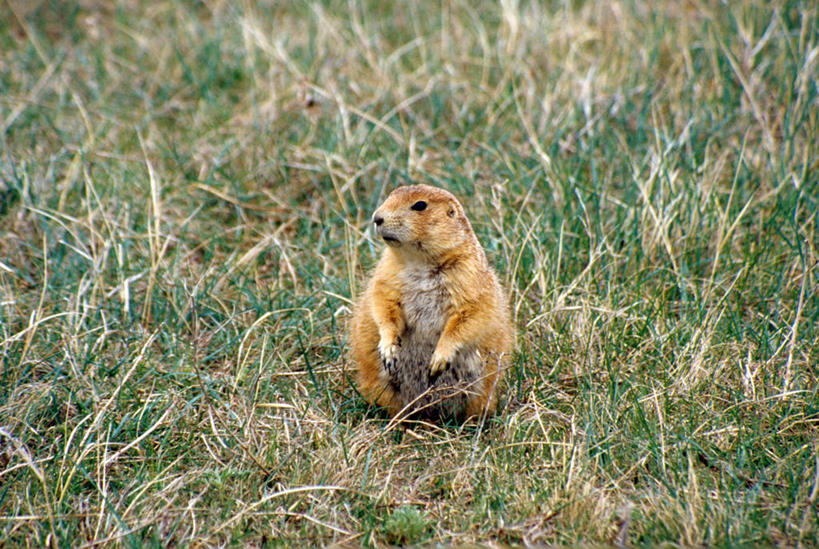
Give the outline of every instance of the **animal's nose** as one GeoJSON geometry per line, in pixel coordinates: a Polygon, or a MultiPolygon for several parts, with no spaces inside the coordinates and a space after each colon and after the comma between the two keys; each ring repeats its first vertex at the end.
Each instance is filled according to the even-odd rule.
{"type": "Polygon", "coordinates": [[[380,226],[383,222],[384,220],[383,216],[379,214],[375,214],[373,218],[373,222],[376,226],[380,226]]]}

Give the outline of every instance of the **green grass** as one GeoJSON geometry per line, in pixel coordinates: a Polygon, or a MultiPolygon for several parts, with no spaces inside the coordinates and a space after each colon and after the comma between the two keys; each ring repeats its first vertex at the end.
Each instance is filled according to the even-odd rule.
{"type": "Polygon", "coordinates": [[[738,544],[813,545],[819,535],[819,283],[817,217],[819,210],[819,16],[815,2],[668,2],[653,10],[634,2],[347,3],[130,2],[4,2],[0,30],[0,546],[283,546],[493,542],[511,544],[613,543],[727,546],[738,544]],[[438,184],[459,196],[508,289],[519,334],[515,358],[501,387],[499,413],[482,425],[397,425],[364,404],[354,388],[346,334],[351,301],[380,252],[366,221],[393,186],[414,182],[438,184]]]}

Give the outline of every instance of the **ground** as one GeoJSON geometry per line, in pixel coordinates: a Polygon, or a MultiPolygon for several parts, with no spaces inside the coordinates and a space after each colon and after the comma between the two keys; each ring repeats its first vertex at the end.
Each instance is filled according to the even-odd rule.
{"type": "Polygon", "coordinates": [[[436,543],[540,544],[613,543],[727,546],[742,543],[811,546],[819,535],[819,384],[817,226],[819,207],[819,25],[816,2],[559,2],[429,3],[372,1],[273,3],[213,1],[28,2],[6,0],[0,27],[0,546],[377,546],[436,543]],[[508,292],[518,333],[515,357],[504,377],[498,414],[474,425],[397,424],[363,402],[354,387],[346,334],[351,304],[380,251],[367,219],[392,188],[403,183],[439,184],[459,196],[508,292]]]}

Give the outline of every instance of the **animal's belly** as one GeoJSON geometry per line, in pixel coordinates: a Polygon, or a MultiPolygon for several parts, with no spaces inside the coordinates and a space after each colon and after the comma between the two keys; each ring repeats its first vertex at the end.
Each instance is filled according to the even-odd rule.
{"type": "Polygon", "coordinates": [[[434,378],[430,378],[430,361],[440,336],[441,330],[430,330],[425,327],[409,326],[403,335],[398,354],[398,364],[391,378],[391,383],[398,393],[408,412],[413,411],[422,416],[435,417],[448,417],[460,415],[471,398],[482,391],[483,381],[480,376],[481,368],[480,358],[475,348],[468,346],[460,350],[446,370],[434,378]]]}

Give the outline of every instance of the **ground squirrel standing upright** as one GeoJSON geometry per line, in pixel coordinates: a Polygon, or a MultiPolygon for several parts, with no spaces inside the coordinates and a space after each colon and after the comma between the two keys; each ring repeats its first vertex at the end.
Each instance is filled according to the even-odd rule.
{"type": "Polygon", "coordinates": [[[515,338],[505,295],[458,200],[448,191],[426,185],[398,187],[372,215],[376,233],[388,244],[363,294],[356,305],[352,321],[352,357],[357,367],[359,390],[367,400],[384,407],[394,416],[400,412],[434,419],[476,416],[496,409],[495,387],[501,371],[510,358],[515,338]]]}

